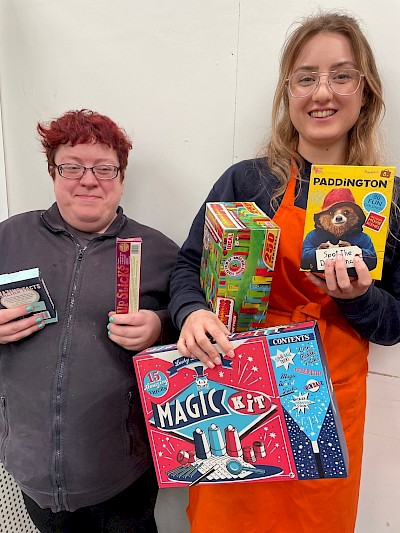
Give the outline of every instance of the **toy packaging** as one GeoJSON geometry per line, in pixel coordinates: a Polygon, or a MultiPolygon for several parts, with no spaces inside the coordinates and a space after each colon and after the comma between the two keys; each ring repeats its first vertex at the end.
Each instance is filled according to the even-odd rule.
{"type": "Polygon", "coordinates": [[[355,257],[362,257],[368,268],[373,279],[381,279],[385,247],[389,226],[389,218],[395,175],[395,167],[371,166],[313,165],[311,172],[300,269],[323,274],[326,259],[336,260],[336,254],[340,251],[351,276],[356,275],[354,264],[355,257]]]}
{"type": "Polygon", "coordinates": [[[142,238],[136,238],[124,239],[116,238],[116,298],[115,309],[117,314],[122,313],[130,313],[138,311],[139,307],[140,274],[141,260],[141,252],[142,238]]]}
{"type": "Polygon", "coordinates": [[[210,307],[231,332],[250,330],[264,326],[280,232],[280,228],[253,202],[222,202],[220,203],[208,203],[206,207],[202,259],[201,263],[200,282],[210,307]]]}
{"type": "Polygon", "coordinates": [[[17,307],[22,305],[31,306],[33,310],[33,314],[40,316],[45,323],[53,323],[58,321],[57,313],[45,283],[42,278],[38,267],[25,270],[0,275],[0,308],[8,308],[17,307]]]}
{"type": "Polygon", "coordinates": [[[160,487],[192,486],[199,483],[220,483],[281,481],[347,477],[348,464],[346,443],[316,322],[310,321],[234,334],[229,337],[235,349],[235,357],[229,358],[221,353],[222,364],[210,370],[198,360],[181,356],[174,345],[150,348],[133,358],[156,471],[160,487]]]}

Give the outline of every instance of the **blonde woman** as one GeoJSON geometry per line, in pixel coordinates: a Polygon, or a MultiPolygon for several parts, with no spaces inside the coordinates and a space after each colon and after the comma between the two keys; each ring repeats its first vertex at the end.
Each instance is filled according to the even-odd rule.
{"type": "MultiPolygon", "coordinates": [[[[340,254],[335,264],[327,260],[325,281],[299,270],[310,169],[312,163],[327,164],[375,165],[381,163],[377,129],[384,109],[381,84],[372,51],[356,20],[344,13],[328,12],[307,18],[291,32],[282,50],[279,79],[273,104],[271,136],[260,158],[239,163],[228,169],[215,184],[206,201],[254,201],[281,227],[282,231],[268,313],[268,326],[317,318],[322,333],[350,456],[348,479],[273,483],[239,484],[197,486],[191,489],[188,513],[193,533],[283,533],[321,531],[325,533],[352,533],[355,527],[361,470],[366,396],[368,341],[384,344],[396,344],[400,339],[400,244],[393,235],[399,232],[393,224],[385,259],[382,282],[373,284],[368,268],[361,258],[355,265],[358,277],[351,280],[340,254]]],[[[195,219],[188,238],[180,252],[171,283],[172,295],[170,310],[175,323],[181,330],[178,348],[183,355],[194,355],[210,367],[220,364],[219,355],[208,339],[211,334],[226,353],[233,355],[226,337],[227,330],[208,308],[199,284],[199,274],[204,216],[204,204],[195,219]]],[[[391,222],[398,223],[395,215],[391,222]]]]}

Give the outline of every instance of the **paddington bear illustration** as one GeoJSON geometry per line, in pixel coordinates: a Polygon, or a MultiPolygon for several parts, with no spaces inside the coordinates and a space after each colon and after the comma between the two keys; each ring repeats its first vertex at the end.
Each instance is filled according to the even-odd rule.
{"type": "Polygon", "coordinates": [[[314,215],[315,229],[309,232],[304,239],[302,253],[301,268],[305,270],[317,270],[316,259],[316,250],[349,246],[358,246],[362,251],[362,257],[369,270],[373,270],[377,263],[377,258],[373,243],[370,237],[362,231],[366,218],[364,212],[356,202],[351,190],[346,188],[337,188],[328,192],[324,200],[321,211],[314,215]]]}

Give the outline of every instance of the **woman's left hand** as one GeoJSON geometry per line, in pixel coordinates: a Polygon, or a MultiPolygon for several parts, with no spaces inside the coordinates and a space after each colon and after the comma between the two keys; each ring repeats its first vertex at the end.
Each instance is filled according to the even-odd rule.
{"type": "Polygon", "coordinates": [[[354,257],[354,265],[357,275],[355,279],[349,277],[346,264],[342,254],[338,253],[335,258],[335,262],[328,258],[325,264],[325,280],[308,272],[305,273],[308,279],[330,296],[341,299],[351,299],[365,294],[373,281],[367,266],[360,256],[354,257]]]}
{"type": "Polygon", "coordinates": [[[108,335],[111,340],[126,349],[134,351],[141,351],[153,345],[159,338],[161,334],[161,320],[155,312],[148,310],[140,310],[136,313],[118,314],[114,312],[109,313],[108,335]]]}

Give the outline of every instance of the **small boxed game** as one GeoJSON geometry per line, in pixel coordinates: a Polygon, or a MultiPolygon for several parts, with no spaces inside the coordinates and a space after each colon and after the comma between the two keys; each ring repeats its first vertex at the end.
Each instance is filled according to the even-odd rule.
{"type": "Polygon", "coordinates": [[[141,263],[141,252],[142,238],[136,238],[124,239],[118,238],[116,240],[116,298],[115,309],[117,314],[122,313],[131,313],[139,310],[140,271],[141,263]]]}
{"type": "Polygon", "coordinates": [[[355,276],[354,261],[355,256],[362,257],[368,268],[373,279],[381,279],[386,240],[389,228],[389,218],[395,175],[395,167],[373,166],[313,165],[311,171],[300,269],[323,274],[327,258],[335,261],[337,252],[341,252],[350,275],[355,276]]]}
{"type": "Polygon", "coordinates": [[[347,449],[340,418],[316,321],[311,321],[233,334],[229,337],[235,349],[235,357],[229,358],[221,353],[222,364],[210,369],[195,359],[182,356],[174,345],[151,348],[133,357],[154,463],[160,487],[192,486],[201,483],[265,482],[347,477],[348,467],[347,449]]]}
{"type": "Polygon", "coordinates": [[[45,323],[52,323],[58,321],[57,313],[47,288],[40,274],[39,268],[33,268],[25,270],[0,275],[0,308],[8,308],[17,307],[22,305],[31,306],[35,315],[40,315],[42,319],[45,323]]]}
{"type": "Polygon", "coordinates": [[[202,258],[201,263],[200,281],[210,308],[232,333],[263,327],[265,320],[280,233],[280,228],[253,202],[224,202],[222,203],[208,203],[206,207],[202,258]]]}

